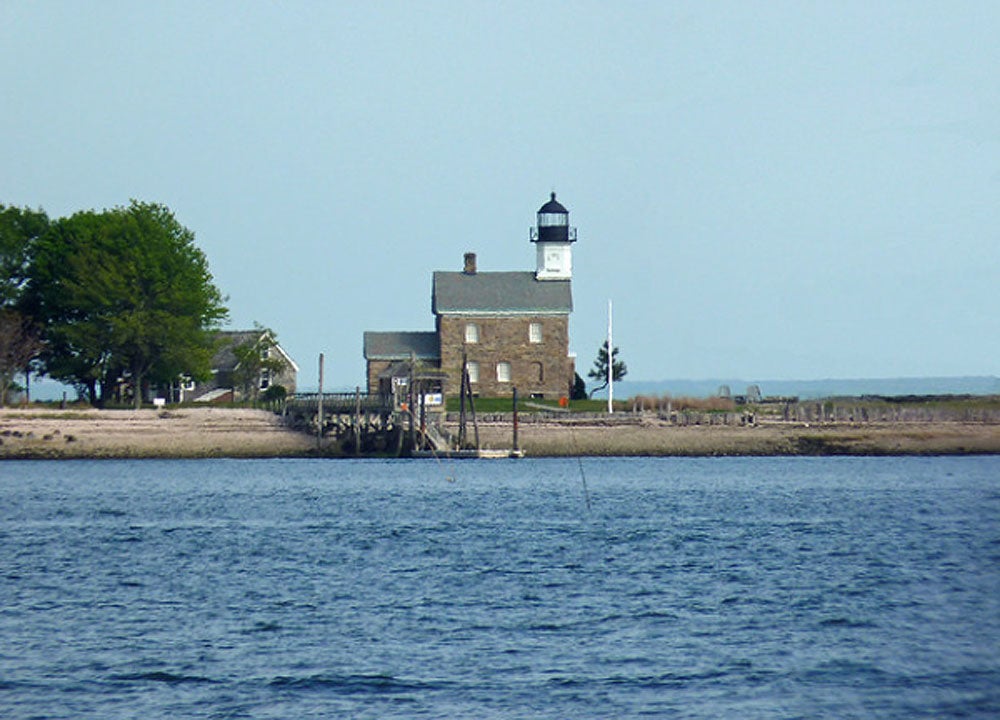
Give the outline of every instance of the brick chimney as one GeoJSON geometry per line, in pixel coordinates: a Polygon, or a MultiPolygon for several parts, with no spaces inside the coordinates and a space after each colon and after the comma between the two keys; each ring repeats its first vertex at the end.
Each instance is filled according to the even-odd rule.
{"type": "Polygon", "coordinates": [[[468,251],[464,256],[464,273],[472,275],[476,274],[477,270],[477,261],[476,254],[468,251]]]}

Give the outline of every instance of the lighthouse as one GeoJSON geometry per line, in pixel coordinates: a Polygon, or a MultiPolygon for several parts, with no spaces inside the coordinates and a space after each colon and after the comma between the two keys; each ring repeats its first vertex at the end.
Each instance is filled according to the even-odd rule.
{"type": "Polygon", "coordinates": [[[571,246],[576,240],[576,228],[569,227],[568,210],[556,198],[556,193],[552,192],[549,200],[537,211],[537,226],[531,229],[530,236],[532,242],[536,244],[536,269],[535,276],[537,280],[572,280],[572,259],[571,246]]]}

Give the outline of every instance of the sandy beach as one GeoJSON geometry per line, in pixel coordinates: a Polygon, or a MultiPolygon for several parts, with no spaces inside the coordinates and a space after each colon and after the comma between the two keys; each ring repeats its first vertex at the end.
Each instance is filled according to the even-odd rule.
{"type": "MultiPolygon", "coordinates": [[[[754,426],[676,426],[654,418],[623,416],[612,421],[579,423],[527,422],[520,425],[519,446],[530,456],[616,455],[632,456],[796,455],[849,454],[859,455],[1000,453],[1000,423],[934,422],[806,425],[771,421],[754,426]]],[[[316,455],[315,438],[284,427],[280,416],[264,410],[186,407],[168,410],[0,409],[0,458],[107,458],[306,457],[316,455]]],[[[480,444],[487,448],[510,448],[513,440],[510,424],[480,423],[480,444]]]]}
{"type": "Polygon", "coordinates": [[[280,416],[261,410],[217,408],[185,408],[165,410],[102,410],[14,409],[0,409],[0,458],[133,458],[156,457],[169,458],[306,456],[315,446],[315,440],[285,427],[280,416]]]}

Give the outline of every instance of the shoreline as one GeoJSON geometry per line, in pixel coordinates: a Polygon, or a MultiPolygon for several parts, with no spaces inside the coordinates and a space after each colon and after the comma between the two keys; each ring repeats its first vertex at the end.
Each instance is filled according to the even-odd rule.
{"type": "MultiPolygon", "coordinates": [[[[1000,425],[951,422],[924,423],[836,424],[767,423],[754,426],[680,426],[654,422],[644,422],[636,426],[549,426],[539,431],[521,426],[518,443],[528,456],[673,456],[684,457],[745,456],[894,456],[1000,454],[1000,425]]],[[[486,445],[498,442],[493,428],[485,436],[486,445]]],[[[509,446],[510,429],[504,431],[509,446]]]]}
{"type": "MultiPolygon", "coordinates": [[[[1000,454],[1000,424],[964,422],[793,423],[772,420],[745,426],[690,425],[680,426],[641,416],[623,415],[613,420],[570,422],[545,421],[520,424],[518,445],[527,457],[619,456],[623,457],[806,456],[841,455],[876,456],[1000,454]]],[[[314,437],[286,427],[279,415],[263,410],[185,407],[162,410],[121,410],[10,408],[0,409],[0,459],[130,459],[293,458],[338,457],[317,450],[314,437]]],[[[479,423],[480,445],[485,449],[512,448],[512,427],[506,423],[479,423]]]]}
{"type": "Polygon", "coordinates": [[[306,457],[308,449],[316,447],[314,439],[285,427],[280,417],[268,411],[224,408],[184,408],[162,410],[30,409],[7,408],[0,410],[0,459],[173,459],[306,457]]]}

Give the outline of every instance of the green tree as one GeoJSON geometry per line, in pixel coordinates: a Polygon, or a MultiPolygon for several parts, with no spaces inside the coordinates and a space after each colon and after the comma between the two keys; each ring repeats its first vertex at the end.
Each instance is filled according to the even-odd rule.
{"type": "Polygon", "coordinates": [[[0,204],[0,308],[9,308],[15,306],[19,300],[22,289],[26,280],[31,251],[38,238],[45,233],[49,226],[49,220],[44,211],[10,207],[0,204]]]}
{"type": "Polygon", "coordinates": [[[46,372],[54,378],[77,385],[92,403],[103,404],[122,380],[131,387],[135,407],[141,406],[143,394],[150,382],[168,382],[183,374],[196,378],[205,378],[210,371],[212,333],[229,314],[214,283],[204,253],[194,245],[194,234],[178,222],[170,210],[163,205],[134,201],[126,208],[116,208],[98,213],[89,210],[58,221],[34,244],[25,292],[25,308],[43,323],[46,347],[41,358],[46,372]]]}
{"type": "MultiPolygon", "coordinates": [[[[599,350],[593,366],[588,373],[588,377],[602,384],[594,388],[590,393],[591,397],[597,392],[609,386],[608,371],[609,360],[608,351],[609,344],[606,340],[599,350]]],[[[611,351],[611,368],[613,381],[617,382],[623,379],[627,373],[627,367],[624,361],[618,360],[619,348],[615,346],[611,351]]]]}
{"type": "Polygon", "coordinates": [[[268,385],[268,388],[261,394],[260,399],[265,405],[274,408],[279,408],[285,400],[287,396],[287,389],[282,385],[278,384],[268,385]]]}
{"type": "MultiPolygon", "coordinates": [[[[89,272],[86,258],[95,254],[102,236],[102,218],[96,212],[88,211],[54,221],[46,233],[33,244],[22,303],[28,314],[36,319],[43,328],[46,345],[41,357],[42,369],[52,377],[75,386],[80,394],[93,404],[101,404],[102,399],[96,388],[104,389],[110,376],[118,374],[111,369],[112,358],[110,333],[102,315],[104,302],[99,298],[99,293],[86,285],[89,272]]],[[[105,274],[95,267],[94,278],[105,274]]]]}
{"type": "Polygon", "coordinates": [[[255,323],[255,329],[250,338],[232,348],[236,362],[233,377],[234,386],[241,389],[243,398],[256,406],[263,384],[269,391],[273,386],[273,378],[284,369],[285,363],[276,352],[277,340],[274,331],[255,323]]]}

